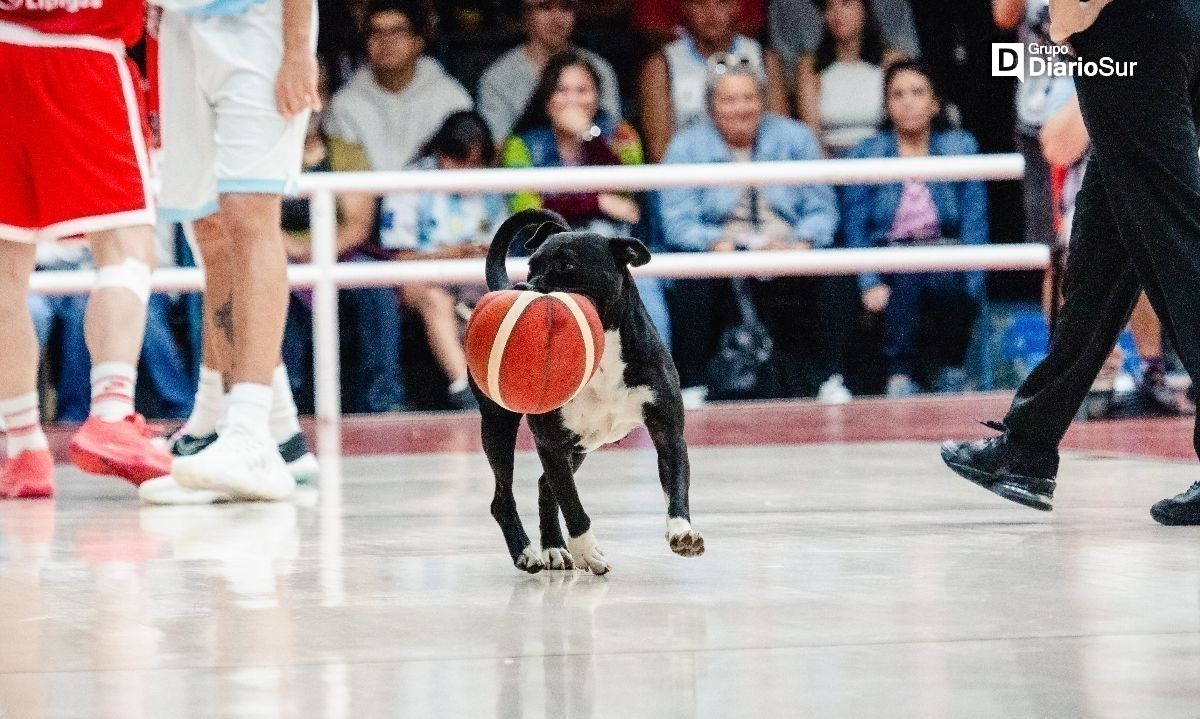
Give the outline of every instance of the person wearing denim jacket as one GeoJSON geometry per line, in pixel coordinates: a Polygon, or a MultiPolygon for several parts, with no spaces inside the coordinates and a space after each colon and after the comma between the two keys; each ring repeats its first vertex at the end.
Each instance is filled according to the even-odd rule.
{"type": "MultiPolygon", "coordinates": [[[[682,188],[661,191],[658,199],[665,246],[672,251],[709,252],[764,249],[797,251],[832,247],[838,222],[838,210],[834,190],[826,185],[757,187],[682,188]]],[[[708,59],[708,115],[677,134],[668,146],[663,163],[724,163],[738,161],[820,160],[821,148],[811,129],[794,120],[765,112],[763,77],[751,59],[731,54],[708,59]]],[[[850,398],[842,382],[842,340],[828,319],[843,315],[834,305],[846,304],[829,291],[835,285],[823,278],[799,277],[745,283],[783,361],[796,368],[803,351],[816,346],[818,353],[807,383],[797,371],[781,390],[788,397],[817,391],[823,401],[842,402],[850,398]]],[[[721,332],[731,321],[731,283],[727,280],[679,280],[672,285],[671,302],[676,339],[674,353],[684,389],[708,387],[707,367],[717,349],[721,332]]]]}
{"type": "MultiPolygon", "coordinates": [[[[665,244],[673,251],[703,252],[711,250],[724,239],[725,225],[745,189],[738,187],[711,187],[707,188],[675,188],[660,191],[665,244]]],[[[785,240],[788,245],[807,244],[815,248],[832,247],[839,216],[834,190],[828,185],[770,185],[761,188],[763,198],[792,228],[791,236],[785,240]]],[[[800,122],[776,115],[764,114],[750,160],[757,161],[817,160],[822,158],[820,146],[812,131],[800,122]]],[[[711,119],[704,119],[688,127],[673,138],[664,157],[664,164],[733,162],[733,154],[711,119]]]]}
{"type": "MultiPolygon", "coordinates": [[[[888,395],[907,396],[916,392],[918,344],[923,313],[929,325],[939,327],[931,358],[941,367],[935,383],[940,391],[962,390],[965,379],[962,366],[979,305],[985,291],[984,271],[888,274],[864,273],[858,277],[864,305],[869,312],[882,313],[884,329],[884,352],[889,376],[888,395]]],[[[988,244],[987,196],[983,181],[915,182],[845,186],[843,193],[843,230],[847,246],[858,248],[942,244],[988,244]]],[[[852,158],[883,158],[922,155],[908,148],[927,145],[927,156],[954,156],[979,154],[976,140],[966,131],[950,129],[941,119],[937,97],[927,73],[918,62],[905,61],[889,67],[885,92],[891,116],[904,111],[895,103],[908,101],[906,92],[926,93],[932,100],[923,131],[903,128],[892,118],[890,128],[862,141],[851,153],[852,158]]]]}

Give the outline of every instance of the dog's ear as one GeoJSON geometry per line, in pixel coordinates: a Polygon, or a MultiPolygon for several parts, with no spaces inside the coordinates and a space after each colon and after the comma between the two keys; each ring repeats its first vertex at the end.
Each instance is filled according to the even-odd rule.
{"type": "Polygon", "coordinates": [[[651,256],[649,250],[641,241],[634,238],[623,237],[625,238],[614,238],[609,241],[610,249],[618,263],[635,267],[644,265],[650,261],[651,256]]]}
{"type": "Polygon", "coordinates": [[[551,236],[558,233],[571,231],[569,227],[552,220],[547,220],[539,225],[529,237],[525,243],[525,249],[531,253],[535,251],[551,236]]]}

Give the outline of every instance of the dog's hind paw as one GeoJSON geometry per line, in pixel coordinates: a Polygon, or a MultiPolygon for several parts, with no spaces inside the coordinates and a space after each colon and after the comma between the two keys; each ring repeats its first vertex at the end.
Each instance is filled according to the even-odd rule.
{"type": "Polygon", "coordinates": [[[551,570],[571,570],[575,568],[571,553],[565,549],[560,547],[550,547],[542,550],[540,559],[545,568],[551,570]]]}
{"type": "Polygon", "coordinates": [[[603,575],[610,571],[611,567],[600,550],[590,529],[581,536],[568,539],[568,549],[577,569],[591,572],[596,575],[603,575]]]}
{"type": "Polygon", "coordinates": [[[533,574],[537,573],[546,568],[538,551],[532,547],[527,546],[517,558],[514,563],[517,568],[528,573],[533,574]]]}
{"type": "Polygon", "coordinates": [[[689,557],[697,557],[703,555],[705,548],[704,539],[700,532],[694,530],[686,519],[678,518],[670,518],[668,522],[668,528],[666,534],[666,538],[672,551],[680,556],[689,557]]]}

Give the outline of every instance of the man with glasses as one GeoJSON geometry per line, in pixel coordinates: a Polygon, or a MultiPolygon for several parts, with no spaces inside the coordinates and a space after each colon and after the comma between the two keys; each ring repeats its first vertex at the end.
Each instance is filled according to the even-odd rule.
{"type": "Polygon", "coordinates": [[[420,0],[373,0],[366,13],[367,65],[357,71],[332,100],[326,127],[331,142],[332,162],[340,170],[400,171],[413,161],[420,147],[437,132],[445,119],[454,112],[474,109],[470,95],[436,60],[425,55],[428,39],[433,27],[433,17],[420,0]]]}
{"type": "Polygon", "coordinates": [[[487,122],[497,143],[503,143],[524,111],[549,59],[559,53],[573,49],[585,56],[600,76],[600,107],[614,122],[621,119],[618,80],[610,63],[594,53],[572,47],[570,40],[575,28],[576,14],[576,0],[524,0],[522,4],[522,19],[527,38],[526,42],[502,54],[482,75],[478,91],[480,113],[487,122]]]}

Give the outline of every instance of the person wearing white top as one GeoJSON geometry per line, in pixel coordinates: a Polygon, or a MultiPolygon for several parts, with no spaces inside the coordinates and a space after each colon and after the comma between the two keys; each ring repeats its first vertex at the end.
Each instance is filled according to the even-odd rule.
{"type": "Polygon", "coordinates": [[[848,152],[860,141],[872,135],[884,118],[883,97],[883,67],[905,56],[904,52],[890,47],[883,41],[877,22],[865,0],[825,0],[824,5],[824,31],[816,50],[799,57],[796,68],[796,92],[798,117],[818,133],[827,155],[840,156],[848,152]]]}
{"type": "Polygon", "coordinates": [[[648,162],[660,162],[673,135],[695,120],[706,116],[706,67],[709,59],[718,54],[733,54],[747,59],[755,65],[764,81],[766,111],[788,117],[791,113],[782,65],[774,52],[763,48],[757,41],[737,34],[735,22],[738,5],[737,0],[683,0],[683,35],[647,60],[639,78],[639,96],[644,146],[648,162]]]}

